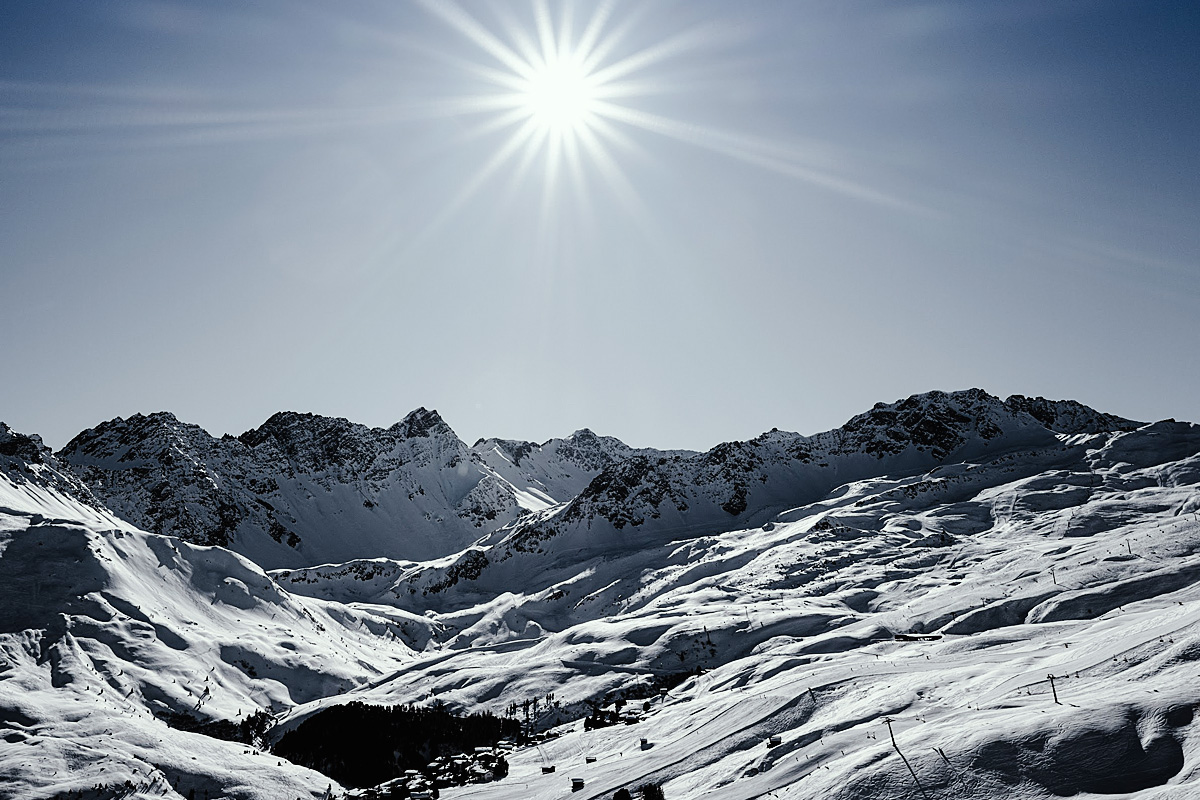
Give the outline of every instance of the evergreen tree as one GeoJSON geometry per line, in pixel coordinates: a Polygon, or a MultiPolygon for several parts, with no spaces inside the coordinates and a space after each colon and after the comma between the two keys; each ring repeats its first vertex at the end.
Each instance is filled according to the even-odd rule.
{"type": "Polygon", "coordinates": [[[663,792],[659,784],[645,784],[641,789],[643,800],[665,800],[663,792]]]}

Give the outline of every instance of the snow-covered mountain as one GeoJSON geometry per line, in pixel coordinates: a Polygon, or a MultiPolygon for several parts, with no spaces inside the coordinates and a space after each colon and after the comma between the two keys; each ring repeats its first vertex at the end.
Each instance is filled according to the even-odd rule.
{"type": "Polygon", "coordinates": [[[429,638],[429,622],[396,612],[380,616],[289,594],[252,562],[230,551],[143,532],[106,511],[36,439],[0,429],[0,797],[64,797],[79,790],[86,797],[214,796],[271,798],[321,796],[329,783],[325,776],[282,762],[249,745],[188,731],[222,721],[228,726],[359,686],[401,668],[429,638]]]}
{"type": "Polygon", "coordinates": [[[635,452],[618,441],[585,431],[540,445],[486,440],[469,449],[436,412],[421,408],[388,429],[371,428],[342,419],[287,412],[275,414],[260,427],[237,436],[217,438],[164,412],[108,421],[77,436],[58,454],[111,510],[142,528],[198,543],[232,548],[267,567],[296,566],[380,556],[408,559],[428,559],[452,553],[532,509],[540,510],[569,499],[604,467],[635,452]]]}
{"type": "MultiPolygon", "coordinates": [[[[528,550],[510,544],[526,530],[518,524],[502,542],[436,563],[404,569],[377,599],[435,611],[445,650],[419,659],[398,679],[354,694],[358,700],[386,704],[431,696],[460,708],[496,708],[553,694],[540,713],[545,724],[581,716],[592,702],[653,695],[655,686],[684,679],[636,725],[587,731],[576,722],[562,727],[563,737],[515,756],[510,781],[471,790],[471,798],[554,798],[566,791],[565,770],[586,782],[580,797],[609,798],[618,788],[663,782],[668,798],[905,798],[1200,797],[1200,734],[1193,729],[1195,656],[1200,649],[1200,426],[1169,421],[1139,427],[1067,404],[1031,424],[1024,404],[967,393],[918,397],[856,417],[842,432],[810,438],[805,455],[830,466],[868,441],[881,468],[762,518],[749,505],[729,518],[753,517],[702,533],[662,514],[619,529],[602,513],[591,516],[592,531],[603,529],[608,546],[576,550],[589,520],[573,520],[528,550]],[[640,537],[617,540],[612,531],[637,531],[640,537]]],[[[694,483],[666,483],[660,505],[701,497],[694,483]]],[[[692,477],[710,463],[701,457],[686,467],[692,477]]],[[[540,527],[569,512],[562,509],[531,524],[540,527]]],[[[353,577],[329,574],[326,591],[353,577]]],[[[323,587],[317,570],[310,570],[308,588],[323,587]]]]}
{"type": "MultiPolygon", "coordinates": [[[[585,555],[623,552],[775,520],[780,513],[818,499],[837,487],[879,477],[899,478],[923,473],[940,465],[1000,459],[1010,454],[1039,464],[1069,451],[1061,437],[1136,428],[1139,423],[1103,414],[1069,401],[1056,402],[1015,396],[1004,401],[978,389],[954,393],[932,392],[889,404],[881,403],[833,431],[810,436],[774,430],[749,441],[724,443],[703,454],[635,454],[609,465],[566,505],[523,517],[496,535],[497,542],[473,547],[444,563],[407,569],[391,596],[403,604],[408,597],[439,595],[438,610],[445,610],[458,592],[451,588],[465,581],[463,604],[472,605],[480,595],[496,594],[516,582],[528,587],[534,574],[557,575],[546,567],[563,565],[571,571],[585,555]]],[[[313,581],[312,571],[306,571],[305,581],[313,581]]]]}
{"type": "MultiPolygon", "coordinates": [[[[835,431],[809,436],[777,431],[698,454],[634,451],[585,431],[545,445],[487,439],[468,449],[468,461],[526,503],[499,526],[432,560],[371,557],[267,573],[235,553],[142,532],[98,506],[102,489],[85,487],[29,436],[1,449],[0,526],[0,796],[48,798],[116,776],[153,787],[144,796],[183,797],[190,785],[233,797],[314,796],[329,780],[256,749],[179,730],[179,713],[233,721],[250,709],[271,709],[279,735],[337,703],[443,702],[458,711],[516,709],[560,736],[510,755],[510,776],[493,784],[441,790],[443,798],[609,800],[618,789],[658,782],[671,800],[974,798],[1131,797],[1146,800],[1200,796],[1200,730],[1195,727],[1195,666],[1200,647],[1200,426],[1168,420],[1147,425],[1103,414],[1076,403],[1015,396],[1005,400],[974,390],[920,395],[871,409],[835,431]],[[580,718],[623,695],[635,724],[588,730],[580,718]]],[[[271,475],[323,476],[338,487],[365,480],[352,446],[303,431],[226,439],[252,451],[276,449],[271,475]]],[[[224,477],[229,466],[206,454],[203,467],[224,477]]]]}

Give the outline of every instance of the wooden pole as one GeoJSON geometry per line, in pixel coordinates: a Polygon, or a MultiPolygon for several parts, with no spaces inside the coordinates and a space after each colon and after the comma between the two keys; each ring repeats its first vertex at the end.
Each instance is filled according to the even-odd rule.
{"type": "Polygon", "coordinates": [[[892,719],[884,717],[884,720],[889,730],[889,735],[894,748],[901,759],[905,764],[917,785],[921,793],[925,800],[929,800],[929,797],[911,765],[901,751],[895,739],[892,727],[892,719]]]}

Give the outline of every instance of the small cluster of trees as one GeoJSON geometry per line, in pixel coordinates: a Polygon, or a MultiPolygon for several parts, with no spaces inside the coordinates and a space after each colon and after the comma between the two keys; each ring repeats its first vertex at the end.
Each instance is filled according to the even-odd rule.
{"type": "Polygon", "coordinates": [[[590,714],[584,718],[584,730],[587,731],[606,727],[618,724],[620,720],[618,710],[606,711],[602,708],[596,705],[590,714]]]}
{"type": "Polygon", "coordinates": [[[428,770],[428,765],[438,757],[474,753],[476,747],[492,747],[502,739],[520,737],[520,722],[483,713],[461,716],[451,713],[440,702],[428,707],[405,705],[391,707],[375,706],[356,701],[330,707],[313,715],[282,737],[272,752],[291,761],[317,770],[346,785],[361,788],[375,786],[401,776],[408,770],[428,770]]]}
{"type": "MultiPolygon", "coordinates": [[[[642,800],[665,800],[661,785],[653,783],[648,783],[637,789],[641,796],[642,800]]],[[[613,796],[613,800],[633,800],[633,796],[627,788],[620,788],[613,796]]]]}
{"type": "Polygon", "coordinates": [[[688,679],[703,672],[701,666],[691,670],[674,673],[662,673],[653,675],[650,680],[641,680],[604,697],[602,701],[587,701],[591,711],[584,719],[584,729],[589,730],[601,728],[623,723],[630,724],[641,721],[642,716],[635,709],[632,713],[624,711],[629,701],[640,701],[641,712],[645,713],[651,710],[651,699],[660,696],[688,679]]]}
{"type": "Polygon", "coordinates": [[[506,708],[505,713],[507,717],[516,717],[519,711],[526,721],[537,717],[540,711],[559,708],[559,704],[553,693],[549,693],[544,696],[536,696],[524,699],[521,703],[513,702],[506,708]]]}
{"type": "MultiPolygon", "coordinates": [[[[604,707],[597,703],[591,703],[591,713],[584,718],[584,730],[593,730],[623,723],[630,724],[640,721],[640,716],[633,714],[624,714],[623,710],[627,704],[624,698],[618,698],[608,707],[604,707]]],[[[642,707],[643,711],[649,711],[649,703],[647,700],[642,707]]]]}
{"type": "Polygon", "coordinates": [[[542,696],[536,696],[508,704],[504,712],[507,717],[521,719],[526,740],[534,738],[536,734],[577,718],[573,709],[563,707],[552,692],[542,696]]]}
{"type": "Polygon", "coordinates": [[[267,711],[261,710],[238,721],[224,720],[205,720],[187,713],[169,712],[158,717],[169,726],[179,730],[198,733],[214,738],[256,746],[262,746],[265,741],[266,733],[274,726],[274,717],[267,711]]]}

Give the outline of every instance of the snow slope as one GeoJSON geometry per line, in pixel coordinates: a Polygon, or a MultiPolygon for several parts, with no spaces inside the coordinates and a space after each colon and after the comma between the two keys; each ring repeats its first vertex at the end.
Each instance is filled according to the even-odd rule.
{"type": "Polygon", "coordinates": [[[96,524],[118,527],[129,527],[109,511],[68,467],[57,460],[38,436],[21,434],[13,431],[4,423],[0,423],[0,513],[11,515],[37,515],[41,517],[83,519],[96,524]]]}
{"type": "Polygon", "coordinates": [[[92,498],[46,450],[15,450],[11,431],[0,431],[0,684],[0,797],[49,798],[83,790],[85,797],[138,796],[183,797],[191,791],[240,798],[319,797],[331,783],[324,776],[275,759],[253,747],[180,730],[180,716],[202,721],[242,719],[261,710],[274,711],[355,688],[398,668],[428,636],[426,623],[397,613],[383,617],[288,594],[252,562],[232,552],[139,531],[92,504],[92,498]]]}
{"type": "MultiPolygon", "coordinates": [[[[561,735],[510,756],[511,775],[498,783],[442,790],[445,798],[610,798],[617,789],[659,781],[669,799],[834,798],[1200,798],[1200,733],[1194,720],[1200,621],[1200,426],[1170,420],[1143,426],[1074,404],[1018,397],[1003,400],[974,391],[922,395],[872,409],[836,431],[809,437],[776,431],[702,454],[626,454],[602,466],[574,499],[527,512],[461,550],[426,561],[376,557],[266,574],[236,554],[133,530],[39,475],[23,460],[22,478],[0,483],[4,547],[0,558],[0,717],[0,796],[39,797],[94,783],[97,769],[138,782],[150,768],[172,776],[179,796],[192,779],[235,797],[315,796],[329,781],[251,749],[172,729],[150,716],[173,708],[233,719],[244,708],[272,708],[283,731],[334,702],[445,702],[455,709],[501,712],[536,697],[538,725],[561,735]],[[582,715],[624,693],[639,712],[645,695],[652,706],[636,724],[582,731],[582,715]],[[39,497],[76,513],[34,516],[39,497]]],[[[519,490],[558,491],[549,469],[528,468],[519,490]]],[[[515,469],[534,452],[492,441],[515,469]]]]}
{"type": "MultiPolygon", "coordinates": [[[[455,707],[500,709],[533,697],[555,696],[543,723],[565,720],[560,738],[515,755],[507,782],[444,793],[448,798],[547,798],[564,796],[570,776],[586,779],[580,798],[608,798],[619,787],[662,781],[670,798],[804,798],[933,797],[1200,797],[1194,685],[1200,629],[1200,427],[1168,421],[1131,430],[1092,432],[1077,419],[1049,439],[1021,431],[1011,447],[972,447],[969,457],[953,462],[959,443],[939,465],[917,474],[858,478],[751,527],[696,535],[687,528],[649,536],[637,546],[583,554],[573,569],[552,550],[561,537],[546,539],[541,571],[529,567],[501,593],[479,586],[493,567],[480,565],[446,586],[447,564],[418,567],[377,599],[436,610],[444,648],[424,655],[395,678],[351,694],[359,700],[388,703],[435,697],[455,707]],[[578,720],[589,702],[631,693],[668,673],[705,669],[676,688],[639,724],[584,732],[578,720]],[[934,641],[897,641],[895,633],[939,633],[934,641]],[[1056,675],[1057,704],[1046,676],[1056,675]]],[[[316,704],[289,711],[291,720],[310,714],[316,704]]]]}

